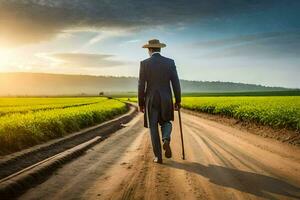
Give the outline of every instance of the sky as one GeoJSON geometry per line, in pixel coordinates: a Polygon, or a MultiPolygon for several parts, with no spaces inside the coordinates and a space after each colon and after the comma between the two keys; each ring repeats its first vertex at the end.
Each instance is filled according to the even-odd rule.
{"type": "Polygon", "coordinates": [[[139,66],[141,60],[148,58],[147,50],[140,48],[150,39],[157,38],[168,46],[162,50],[162,55],[174,59],[181,79],[205,81],[223,81],[247,83],[295,88],[300,88],[300,0],[294,0],[163,0],[32,0],[0,0],[0,72],[34,72],[123,76],[138,76],[139,66]]]}

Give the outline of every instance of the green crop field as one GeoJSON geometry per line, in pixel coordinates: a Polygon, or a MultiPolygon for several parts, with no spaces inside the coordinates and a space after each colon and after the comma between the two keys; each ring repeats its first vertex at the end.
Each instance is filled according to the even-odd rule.
{"type": "Polygon", "coordinates": [[[136,97],[128,97],[124,98],[126,97],[120,97],[122,98],[117,98],[122,101],[126,101],[134,103],[137,103],[138,102],[138,98],[136,97]]]}
{"type": "Polygon", "coordinates": [[[97,124],[112,118],[117,115],[126,112],[127,108],[125,104],[116,100],[98,97],[91,97],[89,98],[0,98],[0,154],[4,154],[20,150],[49,140],[55,138],[61,137],[69,133],[77,131],[83,128],[97,124]]]}
{"type": "Polygon", "coordinates": [[[274,128],[285,128],[293,130],[298,131],[300,130],[300,96],[272,96],[270,97],[183,97],[182,104],[183,108],[189,109],[191,110],[213,114],[218,114],[236,118],[242,121],[246,121],[258,123],[263,125],[267,125],[274,128]]]}
{"type": "MultiPolygon", "coordinates": [[[[217,114],[235,118],[242,121],[254,122],[263,125],[267,125],[273,128],[284,128],[292,130],[299,131],[300,129],[300,96],[226,96],[228,97],[223,96],[219,97],[182,97],[182,107],[190,110],[212,114],[217,114]]],[[[130,97],[128,98],[119,98],[124,101],[137,102],[137,97],[130,97]]]]}

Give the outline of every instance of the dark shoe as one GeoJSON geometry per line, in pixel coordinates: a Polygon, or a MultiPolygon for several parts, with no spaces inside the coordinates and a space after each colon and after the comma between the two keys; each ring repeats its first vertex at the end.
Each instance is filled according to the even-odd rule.
{"type": "Polygon", "coordinates": [[[157,163],[162,164],[163,162],[161,158],[160,159],[157,157],[155,157],[153,161],[153,162],[157,163]]]}
{"type": "Polygon", "coordinates": [[[167,158],[171,158],[172,156],[172,152],[170,146],[170,142],[167,140],[165,140],[163,146],[164,151],[165,149],[165,157],[167,158]]]}

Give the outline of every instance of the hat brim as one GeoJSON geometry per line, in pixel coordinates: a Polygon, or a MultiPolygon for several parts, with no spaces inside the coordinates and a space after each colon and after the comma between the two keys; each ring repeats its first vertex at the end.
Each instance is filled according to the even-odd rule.
{"type": "Polygon", "coordinates": [[[158,43],[160,44],[146,44],[141,47],[143,48],[162,48],[166,47],[166,44],[162,43],[158,43]]]}

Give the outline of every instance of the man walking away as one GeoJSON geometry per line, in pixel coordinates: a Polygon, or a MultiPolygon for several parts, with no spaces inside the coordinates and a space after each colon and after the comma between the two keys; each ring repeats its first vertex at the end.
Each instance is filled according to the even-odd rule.
{"type": "Polygon", "coordinates": [[[161,48],[165,47],[167,46],[156,39],[147,41],[149,42],[142,47],[147,48],[150,58],[141,61],[139,74],[138,93],[138,100],[140,111],[144,113],[144,126],[150,129],[151,140],[152,142],[153,152],[155,157],[153,161],[162,164],[162,153],[158,125],[160,125],[162,136],[163,148],[165,152],[165,158],[172,158],[172,153],[170,145],[172,128],[172,122],[174,119],[174,109],[176,110],[180,109],[181,95],[181,91],[180,84],[174,60],[160,55],[161,48]],[[173,106],[173,99],[172,97],[171,84],[175,98],[175,103],[173,106]]]}

